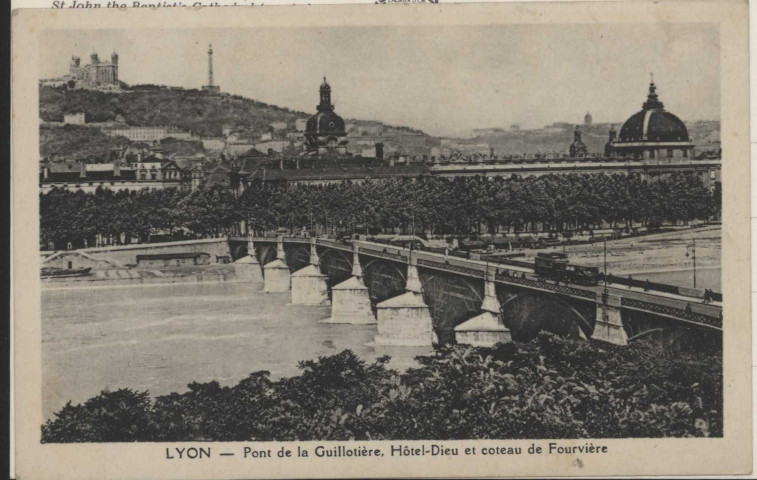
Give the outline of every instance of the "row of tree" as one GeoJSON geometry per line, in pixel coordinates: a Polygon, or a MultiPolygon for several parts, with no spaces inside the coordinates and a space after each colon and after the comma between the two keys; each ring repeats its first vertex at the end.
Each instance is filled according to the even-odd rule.
{"type": "Polygon", "coordinates": [[[41,195],[41,239],[44,246],[54,242],[56,248],[63,248],[69,241],[76,246],[99,235],[126,238],[138,237],[144,241],[157,231],[182,230],[205,236],[237,232],[241,221],[245,221],[249,228],[258,231],[286,228],[296,232],[302,228],[344,234],[399,230],[429,231],[439,234],[495,233],[504,229],[518,232],[540,230],[561,232],[597,228],[603,225],[656,227],[664,223],[683,222],[715,216],[720,212],[720,183],[710,192],[698,175],[676,175],[649,182],[636,175],[551,175],[539,177],[459,177],[452,179],[422,176],[416,179],[397,179],[383,182],[343,183],[327,185],[253,184],[238,197],[220,186],[188,192],[173,190],[114,191],[98,189],[93,195],[56,189],[41,195]]]}

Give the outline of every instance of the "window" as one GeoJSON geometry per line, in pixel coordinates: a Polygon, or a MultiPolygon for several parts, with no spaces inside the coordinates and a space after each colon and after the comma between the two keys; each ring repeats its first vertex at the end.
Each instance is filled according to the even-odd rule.
{"type": "Polygon", "coordinates": [[[667,158],[673,158],[673,149],[668,149],[667,152],[667,158]]]}
{"type": "Polygon", "coordinates": [[[684,149],[682,152],[683,159],[684,158],[688,158],[688,150],[684,149]]]}
{"type": "Polygon", "coordinates": [[[713,180],[715,179],[716,173],[714,170],[711,170],[710,173],[710,179],[713,180]]]}

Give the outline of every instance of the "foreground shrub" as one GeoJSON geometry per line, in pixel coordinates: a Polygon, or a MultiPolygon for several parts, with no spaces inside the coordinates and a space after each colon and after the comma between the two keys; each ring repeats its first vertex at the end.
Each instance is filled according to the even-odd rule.
{"type": "Polygon", "coordinates": [[[254,373],[233,387],[222,387],[216,382],[189,384],[189,391],[150,399],[146,394],[126,389],[102,393],[81,405],[68,404],[42,427],[42,442],[177,441],[445,439],[600,438],[722,436],[722,355],[711,352],[666,354],[650,343],[621,347],[565,339],[541,332],[532,342],[500,344],[490,349],[459,346],[442,347],[432,355],[418,357],[420,366],[401,374],[386,367],[388,356],[367,364],[348,349],[336,355],[299,363],[302,375],[271,382],[268,371],[254,373]]]}

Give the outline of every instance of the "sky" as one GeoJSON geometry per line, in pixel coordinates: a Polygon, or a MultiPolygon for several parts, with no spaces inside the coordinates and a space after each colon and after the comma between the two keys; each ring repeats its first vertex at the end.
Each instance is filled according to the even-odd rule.
{"type": "Polygon", "coordinates": [[[658,24],[574,25],[535,25],[394,27],[258,28],[253,29],[69,30],[48,31],[41,36],[40,78],[56,77],[67,73],[70,55],[78,55],[86,65],[93,50],[108,61],[113,50],[120,54],[119,77],[128,84],[149,83],[194,88],[207,84],[207,46],[213,44],[215,82],[223,91],[314,114],[323,75],[332,86],[332,100],[340,116],[413,127],[438,136],[468,136],[476,128],[506,128],[515,123],[524,128],[539,128],[554,122],[582,123],[584,114],[590,111],[595,122],[622,122],[642,107],[652,72],[665,108],[686,121],[720,118],[720,55],[718,30],[715,24],[658,24]]]}

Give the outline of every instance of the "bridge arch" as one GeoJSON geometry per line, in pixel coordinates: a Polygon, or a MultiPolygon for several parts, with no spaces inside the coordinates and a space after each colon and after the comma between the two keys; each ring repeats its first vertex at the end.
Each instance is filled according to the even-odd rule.
{"type": "Polygon", "coordinates": [[[293,272],[301,269],[310,264],[310,253],[308,247],[300,244],[291,245],[284,244],[284,248],[286,256],[286,262],[290,269],[293,272]]]}
{"type": "Polygon", "coordinates": [[[368,288],[372,304],[375,308],[376,304],[405,292],[406,278],[406,269],[400,267],[397,263],[381,259],[372,259],[363,267],[364,279],[365,284],[368,288]]]}
{"type": "Polygon", "coordinates": [[[335,256],[340,257],[340,261],[345,261],[352,269],[352,256],[347,254],[340,250],[329,248],[324,248],[318,251],[319,256],[322,263],[323,263],[324,259],[335,256]]]}
{"type": "Polygon", "coordinates": [[[245,256],[249,254],[247,247],[246,242],[230,242],[230,251],[232,259],[236,260],[245,256]]]}
{"type": "Polygon", "coordinates": [[[277,257],[277,250],[275,246],[269,245],[263,245],[258,247],[259,255],[259,260],[262,265],[265,265],[274,261],[277,257]]]}
{"type": "Polygon", "coordinates": [[[469,278],[457,274],[427,269],[419,267],[419,274],[422,286],[423,298],[430,311],[434,328],[440,343],[454,343],[454,327],[466,321],[480,313],[484,294],[484,281],[469,278]]]}
{"type": "Polygon", "coordinates": [[[508,298],[501,305],[504,322],[510,329],[514,340],[527,341],[534,337],[541,329],[565,336],[580,337],[582,332],[587,339],[593,334],[594,324],[595,306],[580,308],[568,301],[558,296],[534,292],[520,292],[508,298]]]}
{"type": "Polygon", "coordinates": [[[336,285],[349,278],[352,273],[352,260],[351,256],[339,250],[328,248],[319,249],[320,270],[329,277],[329,285],[336,285]]]}

